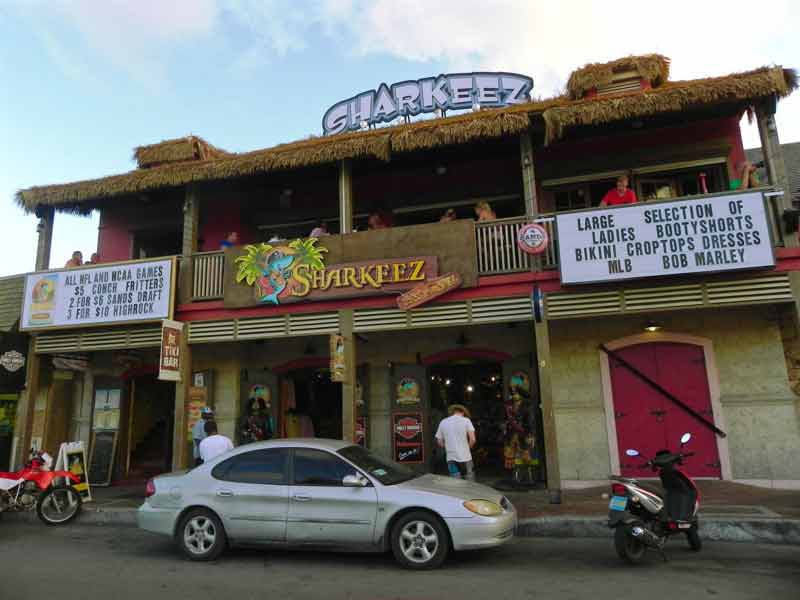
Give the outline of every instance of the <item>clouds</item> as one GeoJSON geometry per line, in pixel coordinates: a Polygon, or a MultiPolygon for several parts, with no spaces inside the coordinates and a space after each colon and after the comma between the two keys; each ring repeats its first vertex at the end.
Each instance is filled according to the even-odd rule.
{"type": "Polygon", "coordinates": [[[167,84],[171,50],[178,44],[211,35],[218,20],[218,8],[216,0],[137,0],[133,2],[126,0],[54,0],[47,2],[19,2],[15,7],[27,20],[42,42],[46,52],[65,75],[78,79],[95,78],[106,63],[129,76],[150,91],[159,91],[167,84]]]}

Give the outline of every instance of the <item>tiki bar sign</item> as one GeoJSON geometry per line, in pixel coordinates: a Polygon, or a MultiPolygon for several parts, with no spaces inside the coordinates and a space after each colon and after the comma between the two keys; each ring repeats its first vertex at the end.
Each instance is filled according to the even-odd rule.
{"type": "Polygon", "coordinates": [[[389,122],[399,117],[409,117],[438,110],[459,110],[470,109],[476,105],[483,107],[502,107],[529,102],[534,81],[529,77],[513,73],[495,72],[449,74],[392,84],[381,83],[376,90],[370,90],[338,103],[327,110],[323,118],[323,129],[325,136],[389,122]]]}
{"type": "Polygon", "coordinates": [[[338,299],[370,295],[400,293],[436,277],[438,273],[437,257],[431,256],[384,259],[329,265],[325,265],[324,256],[328,249],[318,244],[318,238],[292,240],[286,245],[274,246],[264,243],[245,246],[243,254],[235,259],[236,269],[235,279],[238,284],[252,287],[255,303],[277,305],[309,300],[338,299]]]}

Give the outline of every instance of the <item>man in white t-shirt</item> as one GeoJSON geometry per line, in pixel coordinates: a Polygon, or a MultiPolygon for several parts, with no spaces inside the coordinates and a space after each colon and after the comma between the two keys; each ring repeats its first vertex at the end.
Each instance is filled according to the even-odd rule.
{"type": "Polygon", "coordinates": [[[217,425],[215,421],[206,421],[205,426],[206,437],[199,443],[199,451],[201,459],[205,463],[230,450],[234,447],[230,439],[225,436],[218,434],[217,425]]]}
{"type": "Polygon", "coordinates": [[[475,430],[471,420],[467,417],[468,411],[463,405],[455,404],[449,407],[450,416],[442,420],[439,425],[435,436],[439,446],[445,448],[448,471],[451,477],[459,478],[463,477],[471,481],[475,480],[474,466],[470,449],[475,443],[475,430]]]}
{"type": "Polygon", "coordinates": [[[196,466],[202,463],[199,450],[200,443],[206,436],[205,429],[205,425],[209,420],[213,420],[214,416],[213,410],[209,407],[203,407],[201,411],[201,419],[196,422],[192,429],[193,447],[193,455],[195,466],[196,466]]]}

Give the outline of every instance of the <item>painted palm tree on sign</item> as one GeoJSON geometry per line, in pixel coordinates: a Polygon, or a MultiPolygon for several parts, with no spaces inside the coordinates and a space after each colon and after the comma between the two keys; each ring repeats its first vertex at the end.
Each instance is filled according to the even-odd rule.
{"type": "Polygon", "coordinates": [[[238,266],[236,277],[237,284],[244,282],[248,285],[256,285],[259,302],[277,304],[291,292],[290,282],[294,279],[296,270],[301,265],[305,265],[312,270],[324,269],[323,255],[328,249],[317,245],[318,238],[295,239],[285,246],[275,246],[265,243],[254,244],[245,246],[245,254],[235,259],[238,266]]]}

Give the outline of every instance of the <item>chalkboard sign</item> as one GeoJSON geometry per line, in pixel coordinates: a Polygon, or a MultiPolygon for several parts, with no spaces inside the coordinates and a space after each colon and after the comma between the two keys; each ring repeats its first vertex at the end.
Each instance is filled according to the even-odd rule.
{"type": "Polygon", "coordinates": [[[89,464],[89,481],[91,485],[108,486],[111,481],[118,435],[118,431],[98,431],[93,434],[89,464]]]}

